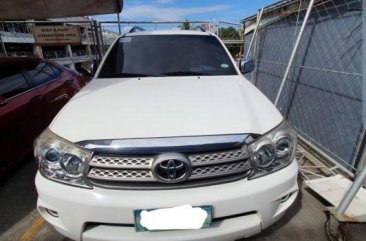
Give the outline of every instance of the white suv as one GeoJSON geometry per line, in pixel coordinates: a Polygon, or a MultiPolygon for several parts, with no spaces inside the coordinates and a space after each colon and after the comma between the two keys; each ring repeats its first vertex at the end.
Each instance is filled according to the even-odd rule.
{"type": "Polygon", "coordinates": [[[40,214],[62,234],[74,240],[144,241],[189,240],[235,240],[253,235],[268,227],[280,218],[294,201],[298,193],[297,176],[298,167],[294,157],[296,145],[296,135],[270,101],[241,74],[251,68],[252,63],[243,61],[239,69],[221,41],[212,33],[193,31],[141,31],[125,34],[115,41],[96,72],[94,79],[65,106],[45,131],[40,135],[35,144],[35,155],[39,168],[36,178],[36,185],[39,197],[37,206],[40,214]]]}

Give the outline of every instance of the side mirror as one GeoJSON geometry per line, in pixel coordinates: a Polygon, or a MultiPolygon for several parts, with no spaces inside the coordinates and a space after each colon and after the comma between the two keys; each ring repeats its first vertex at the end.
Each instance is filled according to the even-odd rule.
{"type": "Polygon", "coordinates": [[[242,74],[250,73],[250,72],[254,71],[255,67],[255,65],[253,59],[251,59],[243,58],[239,60],[239,68],[242,74]]]}
{"type": "Polygon", "coordinates": [[[0,96],[0,107],[7,105],[8,102],[7,101],[4,97],[0,96]]]}
{"type": "Polygon", "coordinates": [[[97,61],[94,60],[93,62],[83,63],[80,67],[79,71],[83,74],[87,76],[92,77],[95,75],[98,65],[97,61]]]}

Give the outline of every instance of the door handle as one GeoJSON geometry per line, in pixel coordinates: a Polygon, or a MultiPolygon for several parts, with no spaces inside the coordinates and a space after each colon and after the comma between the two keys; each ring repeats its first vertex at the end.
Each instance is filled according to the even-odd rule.
{"type": "Polygon", "coordinates": [[[8,101],[5,99],[0,99],[0,107],[7,105],[8,101]]]}
{"type": "Polygon", "coordinates": [[[30,99],[30,102],[35,103],[40,102],[42,98],[41,95],[37,95],[33,97],[30,99]]]}
{"type": "Polygon", "coordinates": [[[70,85],[72,81],[73,80],[66,80],[64,83],[64,85],[70,85]]]}
{"type": "Polygon", "coordinates": [[[58,96],[51,101],[51,103],[52,103],[56,102],[70,99],[69,95],[67,94],[63,94],[59,96],[58,96]]]}

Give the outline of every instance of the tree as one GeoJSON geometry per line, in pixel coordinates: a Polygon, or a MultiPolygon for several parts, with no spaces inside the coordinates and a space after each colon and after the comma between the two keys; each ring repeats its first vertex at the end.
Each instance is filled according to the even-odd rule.
{"type": "MultiPolygon", "coordinates": [[[[220,28],[219,31],[219,35],[220,39],[225,40],[238,40],[240,39],[240,35],[238,31],[234,28],[233,27],[230,27],[226,28],[220,28]]],[[[229,51],[234,58],[239,54],[240,50],[240,46],[229,46],[227,47],[229,51]]]]}
{"type": "Polygon", "coordinates": [[[236,29],[232,27],[227,27],[229,28],[220,28],[219,31],[219,36],[221,39],[225,39],[236,40],[240,39],[240,37],[239,33],[236,29]]]}
{"type": "Polygon", "coordinates": [[[188,20],[187,20],[180,25],[182,26],[179,26],[180,29],[185,30],[190,30],[191,28],[190,24],[188,20]]]}

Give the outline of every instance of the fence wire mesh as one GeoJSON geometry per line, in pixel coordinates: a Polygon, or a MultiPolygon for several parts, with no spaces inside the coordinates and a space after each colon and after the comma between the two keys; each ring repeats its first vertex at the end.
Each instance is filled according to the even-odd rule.
{"type": "Polygon", "coordinates": [[[242,25],[240,24],[222,21],[217,21],[216,23],[217,27],[217,31],[216,33],[219,38],[224,41],[224,42],[232,56],[236,59],[240,58],[240,53],[243,47],[243,46],[242,42],[238,41],[242,39],[243,32],[242,31],[242,25]]]}
{"type": "Polygon", "coordinates": [[[208,30],[212,30],[215,26],[211,22],[205,21],[178,21],[170,22],[172,21],[162,22],[146,22],[130,21],[132,22],[121,21],[119,25],[117,21],[108,21],[104,22],[100,22],[100,27],[104,33],[102,41],[104,45],[109,46],[113,43],[114,40],[118,37],[119,33],[124,34],[130,31],[133,27],[137,26],[147,31],[161,30],[165,30],[194,29],[197,27],[202,27],[208,30]]]}
{"type": "MultiPolygon", "coordinates": [[[[284,116],[293,124],[300,134],[334,158],[341,165],[352,171],[356,170],[362,148],[364,128],[362,121],[362,82],[363,78],[362,65],[362,0],[325,0],[316,1],[302,37],[300,45],[280,99],[278,107],[284,116]]],[[[270,100],[274,101],[276,96],[294,45],[295,39],[302,24],[309,0],[293,1],[298,3],[296,10],[290,11],[283,10],[276,16],[271,15],[271,20],[262,18],[256,41],[256,47],[253,53],[257,68],[255,74],[248,76],[252,81],[270,100]]],[[[246,52],[253,32],[246,34],[244,47],[246,52]]]]}
{"type": "Polygon", "coordinates": [[[240,39],[241,35],[241,31],[242,27],[241,24],[234,23],[222,21],[218,21],[214,24],[217,25],[217,36],[223,39],[232,39],[230,40],[236,39],[240,39]],[[233,34],[224,36],[221,34],[223,33],[222,30],[226,31],[228,30],[231,29],[233,30],[233,34]],[[237,33],[234,33],[235,32],[237,33]]]}

